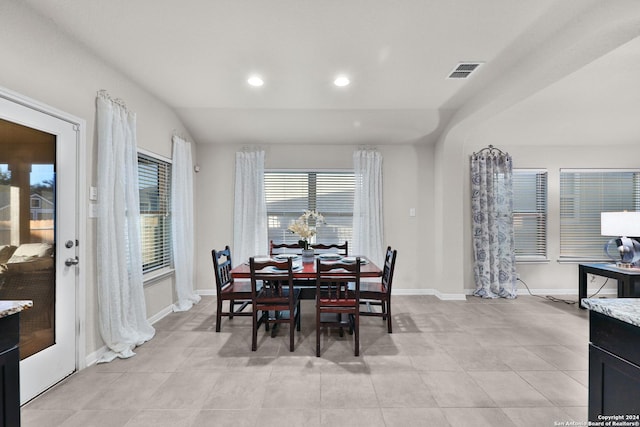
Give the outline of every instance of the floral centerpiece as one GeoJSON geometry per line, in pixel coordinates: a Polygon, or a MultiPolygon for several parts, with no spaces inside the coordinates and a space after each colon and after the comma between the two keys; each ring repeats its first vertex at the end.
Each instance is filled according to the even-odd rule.
{"type": "Polygon", "coordinates": [[[319,225],[324,223],[324,216],[314,210],[306,210],[301,216],[288,227],[288,230],[300,236],[299,244],[306,250],[310,250],[310,240],[316,233],[316,227],[319,225]],[[313,225],[309,223],[313,221],[313,225]]]}

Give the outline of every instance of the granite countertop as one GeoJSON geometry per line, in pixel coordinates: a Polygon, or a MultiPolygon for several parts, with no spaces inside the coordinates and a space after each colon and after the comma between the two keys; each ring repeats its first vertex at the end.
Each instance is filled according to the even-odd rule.
{"type": "Polygon", "coordinates": [[[33,306],[33,302],[29,300],[16,301],[4,300],[0,300],[0,318],[2,318],[19,312],[32,307],[33,306]]]}
{"type": "Polygon", "coordinates": [[[589,309],[630,324],[640,327],[640,299],[636,298],[605,298],[607,299],[593,298],[590,299],[586,298],[582,300],[582,306],[589,309]]]}

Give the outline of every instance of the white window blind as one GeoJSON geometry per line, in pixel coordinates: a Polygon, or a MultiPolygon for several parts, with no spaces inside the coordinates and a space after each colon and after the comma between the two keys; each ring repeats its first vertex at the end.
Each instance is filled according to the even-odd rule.
{"type": "Polygon", "coordinates": [[[172,267],[171,247],[171,217],[170,213],[171,203],[170,197],[171,169],[171,164],[146,154],[138,153],[138,167],[141,225],[141,245],[143,265],[143,274],[164,268],[172,267]]]}
{"type": "Polygon", "coordinates": [[[578,170],[562,169],[560,173],[560,257],[565,259],[588,260],[607,260],[603,247],[611,237],[600,235],[600,213],[610,211],[640,211],[640,170],[578,170]]]}
{"type": "Polygon", "coordinates": [[[277,171],[267,171],[265,175],[265,187],[268,221],[268,238],[276,242],[294,243],[298,241],[300,237],[287,230],[288,226],[294,221],[306,210],[316,210],[325,217],[326,224],[318,227],[314,243],[341,243],[345,241],[352,242],[353,205],[355,181],[353,172],[306,171],[302,172],[277,171]]]}
{"type": "Polygon", "coordinates": [[[543,170],[521,169],[513,169],[513,214],[516,260],[547,260],[547,171],[543,170]]]}

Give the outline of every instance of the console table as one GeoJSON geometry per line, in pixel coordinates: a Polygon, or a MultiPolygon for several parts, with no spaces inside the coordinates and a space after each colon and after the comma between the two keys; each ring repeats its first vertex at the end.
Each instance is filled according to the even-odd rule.
{"type": "Polygon", "coordinates": [[[588,264],[579,264],[579,279],[578,298],[580,308],[584,309],[581,302],[587,295],[587,275],[590,274],[601,276],[617,280],[617,294],[618,298],[629,297],[640,297],[640,286],[636,286],[637,279],[640,279],[640,268],[622,268],[618,267],[614,264],[608,263],[590,263],[588,264]]]}

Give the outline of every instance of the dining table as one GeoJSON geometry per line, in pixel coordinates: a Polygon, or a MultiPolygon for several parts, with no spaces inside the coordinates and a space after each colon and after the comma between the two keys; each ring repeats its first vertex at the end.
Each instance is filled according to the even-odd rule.
{"type": "MultiPolygon", "coordinates": [[[[320,255],[315,255],[313,262],[304,262],[300,259],[294,259],[294,263],[293,278],[296,286],[300,287],[301,291],[300,299],[315,299],[316,261],[320,255]]],[[[382,270],[374,263],[366,257],[361,256],[361,278],[376,278],[382,276],[382,270]]],[[[234,280],[239,279],[251,279],[249,262],[248,260],[233,268],[230,272],[234,280]]],[[[264,256],[256,256],[256,258],[269,258],[264,256]]],[[[353,259],[356,257],[349,257],[348,258],[353,259]]],[[[332,262],[330,260],[322,262],[332,262]]]]}

